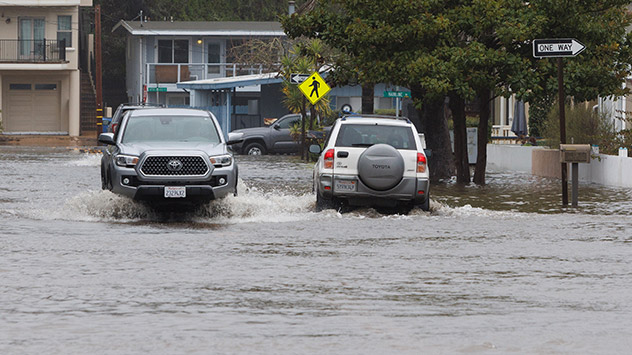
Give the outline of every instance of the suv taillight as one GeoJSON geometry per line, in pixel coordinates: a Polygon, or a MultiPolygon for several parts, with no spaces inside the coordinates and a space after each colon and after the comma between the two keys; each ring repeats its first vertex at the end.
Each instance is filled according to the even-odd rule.
{"type": "Polygon", "coordinates": [[[327,169],[333,169],[334,163],[334,153],[335,153],[334,149],[330,149],[326,151],[324,157],[324,168],[327,169]]]}
{"type": "Polygon", "coordinates": [[[422,153],[418,153],[417,156],[417,173],[424,173],[426,170],[426,162],[427,164],[426,156],[422,153]]]}
{"type": "Polygon", "coordinates": [[[118,125],[119,124],[116,123],[112,124],[112,133],[116,133],[117,127],[118,129],[118,125]]]}

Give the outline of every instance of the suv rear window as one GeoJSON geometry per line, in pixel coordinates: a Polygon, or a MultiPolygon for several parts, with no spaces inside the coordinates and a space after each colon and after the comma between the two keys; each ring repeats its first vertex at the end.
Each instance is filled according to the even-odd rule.
{"type": "Polygon", "coordinates": [[[336,142],[336,147],[365,147],[380,143],[390,145],[397,149],[410,150],[417,150],[412,130],[408,127],[402,126],[370,125],[364,125],[346,124],[341,126],[336,142]]]}

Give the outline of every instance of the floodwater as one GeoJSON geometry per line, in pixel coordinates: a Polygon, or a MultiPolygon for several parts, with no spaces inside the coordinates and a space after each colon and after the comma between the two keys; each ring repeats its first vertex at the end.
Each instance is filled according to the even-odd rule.
{"type": "Polygon", "coordinates": [[[561,209],[559,182],[520,174],[490,172],[486,187],[460,187],[451,183],[433,186],[431,212],[413,210],[409,215],[389,215],[365,208],[342,214],[332,210],[315,213],[315,198],[311,193],[311,166],[287,156],[240,157],[240,196],[214,202],[199,211],[184,213],[160,213],[100,189],[99,155],[59,149],[0,147],[0,354],[243,353],[253,354],[288,353],[416,354],[425,353],[576,353],[625,354],[632,346],[632,190],[581,184],[579,209],[561,209]]]}

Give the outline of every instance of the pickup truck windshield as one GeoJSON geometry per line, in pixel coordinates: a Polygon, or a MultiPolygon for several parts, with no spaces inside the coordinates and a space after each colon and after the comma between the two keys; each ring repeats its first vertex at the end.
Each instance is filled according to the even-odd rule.
{"type": "Polygon", "coordinates": [[[161,142],[188,142],[219,143],[220,139],[214,123],[210,117],[202,116],[142,116],[138,117],[129,117],[122,139],[122,143],[161,142]]]}
{"type": "Polygon", "coordinates": [[[336,147],[367,147],[376,144],[387,144],[392,146],[397,149],[412,150],[416,150],[416,144],[414,139],[413,132],[409,127],[401,126],[371,125],[347,124],[343,124],[340,129],[336,143],[336,147]]]}

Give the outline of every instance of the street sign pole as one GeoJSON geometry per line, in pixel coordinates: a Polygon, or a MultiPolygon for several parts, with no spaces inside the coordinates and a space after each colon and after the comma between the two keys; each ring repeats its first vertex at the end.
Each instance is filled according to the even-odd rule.
{"type": "MultiPolygon", "coordinates": [[[[399,113],[400,99],[398,96],[396,99],[396,117],[399,117],[399,113]]],[[[399,91],[399,86],[396,86],[396,90],[399,91]]]]}
{"type": "MultiPolygon", "coordinates": [[[[563,57],[575,57],[585,49],[585,45],[573,38],[563,38],[561,39],[536,39],[532,41],[533,53],[534,58],[557,58],[558,74],[558,93],[559,109],[560,131],[560,140],[561,144],[566,144],[565,104],[564,79],[564,72],[563,57]]],[[[568,206],[568,192],[567,163],[561,163],[562,197],[562,202],[564,206],[568,206]]]]}
{"type": "MultiPolygon", "coordinates": [[[[559,109],[560,131],[560,144],[566,144],[566,136],[565,113],[565,96],[563,74],[564,69],[563,65],[563,61],[562,57],[557,57],[558,71],[558,93],[559,109]]],[[[567,165],[564,161],[561,165],[562,193],[562,202],[564,206],[568,206],[568,188],[567,169],[567,165]]]]}

